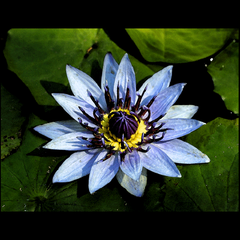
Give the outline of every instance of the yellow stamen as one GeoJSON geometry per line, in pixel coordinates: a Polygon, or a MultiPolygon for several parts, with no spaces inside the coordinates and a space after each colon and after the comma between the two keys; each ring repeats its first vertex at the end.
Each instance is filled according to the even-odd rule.
{"type": "MultiPolygon", "coordinates": [[[[101,122],[102,127],[100,128],[99,129],[99,133],[103,133],[105,138],[106,139],[105,144],[113,147],[113,150],[123,152],[127,149],[127,147],[121,148],[121,139],[116,137],[110,130],[109,125],[109,120],[112,118],[113,114],[109,117],[110,114],[119,111],[125,112],[129,115],[131,115],[129,110],[120,108],[117,110],[112,110],[109,114],[105,114],[103,115],[103,119],[101,122]]],[[[142,134],[143,132],[145,135],[146,131],[147,133],[146,126],[143,120],[140,120],[140,122],[138,125],[138,127],[135,133],[131,135],[131,138],[127,140],[128,139],[124,138],[124,141],[128,144],[129,148],[138,148],[138,146],[137,144],[141,142],[142,134]]],[[[138,123],[138,119],[133,115],[132,115],[136,120],[138,123]]]]}

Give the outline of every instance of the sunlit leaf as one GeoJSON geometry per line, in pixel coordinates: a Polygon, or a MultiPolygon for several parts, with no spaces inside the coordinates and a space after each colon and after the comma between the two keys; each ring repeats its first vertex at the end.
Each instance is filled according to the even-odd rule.
{"type": "Polygon", "coordinates": [[[46,89],[53,89],[57,92],[65,90],[68,83],[65,70],[67,64],[77,65],[84,57],[87,51],[93,44],[97,33],[97,29],[92,29],[88,30],[82,29],[20,29],[11,29],[8,33],[8,37],[6,42],[6,46],[4,52],[10,70],[16,73],[19,78],[25,83],[33,95],[38,104],[43,105],[57,105],[46,89]]]}
{"type": "Polygon", "coordinates": [[[189,62],[198,60],[204,58],[213,54],[217,51],[222,48],[229,38],[233,37],[236,30],[232,29],[127,29],[128,33],[140,51],[142,55],[147,61],[152,62],[157,62],[180,63],[189,62]]]}
{"type": "Polygon", "coordinates": [[[182,175],[182,179],[165,178],[166,185],[164,191],[166,191],[166,196],[164,200],[165,208],[170,211],[239,211],[239,188],[238,161],[239,155],[238,120],[227,120],[220,118],[216,119],[187,136],[186,141],[195,146],[210,157],[211,162],[207,164],[191,165],[185,165],[178,167],[182,175]]]}
{"type": "MultiPolygon", "coordinates": [[[[104,58],[107,52],[111,51],[118,64],[125,53],[123,49],[121,49],[113,42],[109,38],[102,29],[16,29],[12,29],[8,32],[8,36],[4,53],[10,70],[16,73],[29,89],[39,105],[49,105],[56,106],[57,104],[50,94],[54,92],[67,92],[69,84],[66,74],[66,64],[69,64],[83,71],[91,76],[94,80],[100,84],[101,74],[104,58]]],[[[129,56],[135,71],[137,82],[154,74],[152,70],[134,58],[129,56]]]]}

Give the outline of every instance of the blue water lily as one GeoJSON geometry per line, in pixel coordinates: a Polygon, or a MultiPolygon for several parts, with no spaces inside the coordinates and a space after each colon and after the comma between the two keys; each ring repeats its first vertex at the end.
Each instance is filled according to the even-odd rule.
{"type": "Polygon", "coordinates": [[[206,123],[191,118],[198,110],[198,106],[188,105],[174,105],[186,83],[179,83],[169,87],[173,66],[169,66],[156,73],[143,84],[137,92],[135,74],[127,53],[122,59],[119,66],[110,53],[105,56],[100,88],[92,78],[83,72],[69,65],[66,66],[66,73],[74,96],[61,93],[52,93],[53,97],[74,120],[52,122],[38,126],[33,129],[52,140],[43,147],[47,149],[75,151],[70,157],[66,159],[55,173],[53,179],[53,183],[60,182],[70,182],[89,174],[89,192],[93,193],[107,184],[116,176],[119,183],[130,193],[139,197],[143,195],[147,180],[147,169],[158,174],[171,177],[182,177],[175,163],[188,164],[206,163],[210,161],[208,157],[196,148],[178,138],[190,133],[206,123]]]}

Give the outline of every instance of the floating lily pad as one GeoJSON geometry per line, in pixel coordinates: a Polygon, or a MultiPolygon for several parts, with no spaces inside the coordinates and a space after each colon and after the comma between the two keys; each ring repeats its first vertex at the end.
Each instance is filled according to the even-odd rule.
{"type": "MultiPolygon", "coordinates": [[[[58,184],[51,184],[53,174],[61,164],[71,153],[60,151],[48,151],[40,148],[47,140],[29,130],[34,126],[46,123],[31,113],[26,131],[22,133],[22,144],[18,143],[18,151],[7,157],[1,163],[1,211],[8,211],[160,211],[239,211],[238,134],[238,120],[227,120],[218,118],[187,136],[185,140],[196,147],[209,156],[211,162],[207,164],[191,165],[176,165],[182,174],[182,178],[168,178],[149,172],[146,190],[142,198],[137,198],[131,195],[114,180],[110,183],[92,195],[88,192],[88,176],[70,183],[58,184]]],[[[106,52],[111,51],[118,64],[125,52],[109,39],[103,30],[92,29],[88,30],[82,29],[55,30],[51,29],[11,29],[9,34],[4,52],[10,70],[16,73],[29,89],[39,105],[57,105],[50,95],[51,92],[64,92],[69,91],[65,68],[66,62],[78,68],[90,75],[93,79],[100,83],[103,62],[106,52]]],[[[217,38],[222,45],[229,38],[230,30],[213,31],[215,36],[211,40],[206,31],[201,38],[202,43],[195,39],[200,33],[195,34],[191,41],[191,46],[186,45],[177,55],[176,49],[186,41],[186,36],[192,36],[186,29],[184,37],[179,34],[171,34],[170,43],[174,50],[171,54],[163,55],[165,61],[178,62],[193,61],[216,51],[220,46],[213,40],[217,38]],[[196,51],[194,40],[197,48],[202,47],[205,38],[214,42],[196,51]],[[179,43],[175,42],[176,35],[179,37],[179,43]]],[[[18,121],[22,116],[20,103],[3,90],[4,102],[2,99],[2,125],[5,120],[5,126],[14,131],[20,127],[22,123],[18,121]],[[12,100],[15,111],[10,113],[8,106],[12,100]],[[13,127],[4,119],[13,119],[13,127]]],[[[150,76],[155,72],[133,57],[129,56],[135,71],[137,82],[150,76]]],[[[155,54],[159,57],[159,52],[150,46],[146,46],[145,52],[155,61],[155,54]]],[[[231,67],[235,64],[231,58],[230,63],[223,62],[228,66],[226,76],[237,72],[231,67]]],[[[227,90],[226,100],[231,98],[227,107],[233,111],[233,99],[227,90]]],[[[230,50],[230,57],[236,59],[235,44],[230,50]]],[[[220,81],[217,77],[215,83],[217,89],[220,85],[220,81]]],[[[217,61],[220,53],[209,67],[217,61]]],[[[226,92],[219,92],[224,97],[226,92]]]]}
{"type": "Polygon", "coordinates": [[[1,204],[2,211],[130,211],[224,211],[238,211],[239,207],[239,203],[238,199],[239,193],[238,158],[238,120],[226,120],[219,118],[202,127],[188,136],[186,140],[198,148],[210,157],[211,162],[207,164],[191,165],[177,165],[182,174],[182,178],[175,178],[163,177],[152,173],[144,194],[142,198],[136,198],[128,193],[115,181],[109,184],[92,195],[87,190],[88,176],[74,182],[61,184],[51,184],[52,177],[61,162],[68,156],[63,153],[61,156],[58,151],[44,152],[39,146],[47,141],[29,131],[29,128],[44,122],[35,116],[31,115],[28,127],[23,139],[23,143],[17,152],[5,159],[1,164],[2,189],[1,204]]]}
{"type": "Polygon", "coordinates": [[[4,50],[4,54],[6,58],[9,69],[15,73],[25,84],[28,87],[38,104],[43,105],[48,105],[57,106],[55,101],[44,87],[45,87],[46,83],[48,87],[54,84],[56,93],[68,85],[65,69],[67,64],[78,65],[83,58],[87,51],[93,44],[98,30],[94,29],[87,30],[86,29],[12,29],[8,31],[8,37],[6,42],[6,46],[4,50]],[[55,87],[59,85],[59,89],[55,87]]]}
{"type": "Polygon", "coordinates": [[[21,143],[22,130],[25,119],[26,121],[26,117],[22,112],[23,106],[15,96],[10,93],[1,85],[1,159],[3,159],[10,154],[14,149],[15,152],[20,145],[21,143]]]}
{"type": "MultiPolygon", "coordinates": [[[[104,58],[107,52],[111,51],[118,64],[125,53],[123,49],[121,49],[113,42],[109,38],[102,29],[11,29],[8,33],[4,54],[7,60],[8,66],[10,70],[17,74],[20,79],[24,82],[31,92],[38,104],[45,105],[57,106],[57,104],[50,94],[53,92],[67,92],[69,85],[66,74],[66,64],[69,64],[80,69],[91,76],[94,80],[100,84],[102,70],[104,58]]],[[[135,71],[137,82],[154,74],[152,70],[131,56],[129,56],[135,71]]]]}
{"type": "Polygon", "coordinates": [[[211,122],[192,133],[186,137],[186,141],[199,149],[210,157],[211,162],[207,164],[177,166],[178,167],[183,177],[179,179],[175,178],[165,178],[166,185],[163,191],[167,192],[164,201],[165,210],[174,211],[239,211],[239,186],[238,161],[239,155],[238,120],[226,120],[221,118],[217,118],[211,122]]]}
{"type": "Polygon", "coordinates": [[[152,62],[157,62],[180,63],[195,61],[204,58],[213,54],[223,47],[230,38],[234,36],[236,30],[232,29],[127,29],[128,33],[140,51],[142,55],[147,61],[152,62]]]}
{"type": "Polygon", "coordinates": [[[108,187],[100,190],[92,196],[88,191],[86,178],[81,180],[63,184],[51,184],[52,174],[60,164],[70,153],[55,151],[48,152],[40,147],[46,141],[29,130],[34,126],[45,123],[35,116],[31,114],[27,128],[27,129],[23,137],[23,142],[18,151],[1,162],[1,211],[122,211],[126,209],[123,201],[116,188],[110,189],[108,187]]]}
{"type": "Polygon", "coordinates": [[[208,71],[212,77],[214,84],[214,91],[220,94],[225,103],[227,108],[232,111],[236,114],[239,113],[239,43],[234,41],[227,48],[222,51],[216,56],[208,67],[208,71]]]}

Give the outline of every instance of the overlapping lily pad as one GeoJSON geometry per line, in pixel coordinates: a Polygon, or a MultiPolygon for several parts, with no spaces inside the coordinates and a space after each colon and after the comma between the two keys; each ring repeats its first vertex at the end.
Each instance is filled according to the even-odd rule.
{"type": "Polygon", "coordinates": [[[26,118],[25,114],[23,112],[23,106],[17,98],[6,90],[1,83],[1,159],[3,159],[7,156],[14,150],[14,151],[20,146],[23,127],[24,121],[25,123],[26,118]]]}
{"type": "MultiPolygon", "coordinates": [[[[18,152],[15,153],[2,162],[1,167],[2,184],[1,211],[127,211],[136,210],[135,204],[139,204],[138,198],[132,197],[129,202],[121,196],[121,192],[124,191],[116,181],[99,190],[93,196],[89,193],[87,188],[88,176],[75,182],[64,184],[51,184],[52,173],[55,172],[59,165],[69,154],[44,152],[39,146],[47,141],[32,133],[29,128],[44,122],[31,114],[28,127],[23,139],[23,143],[18,152]]],[[[238,120],[226,120],[219,118],[189,135],[186,140],[198,148],[209,156],[211,160],[209,164],[195,165],[178,165],[183,178],[171,178],[159,176],[160,182],[150,181],[142,198],[142,202],[137,210],[146,211],[238,211],[239,207],[239,203],[238,199],[239,193],[238,158],[238,120]]]]}
{"type": "Polygon", "coordinates": [[[232,29],[127,29],[128,33],[140,51],[142,55],[147,61],[152,62],[156,62],[181,63],[195,61],[204,58],[213,54],[223,47],[230,38],[234,36],[236,30],[232,29]]]}
{"type": "Polygon", "coordinates": [[[93,44],[98,30],[94,29],[89,30],[83,29],[33,29],[11,29],[8,33],[8,37],[4,53],[10,70],[16,73],[19,78],[24,82],[31,92],[38,104],[43,105],[56,105],[55,101],[51,97],[46,89],[46,85],[51,88],[51,84],[55,86],[56,91],[64,90],[68,83],[65,71],[66,62],[73,65],[78,65],[83,58],[87,51],[93,44]]]}
{"type": "Polygon", "coordinates": [[[222,51],[216,56],[208,67],[208,71],[211,75],[214,82],[214,91],[220,94],[225,103],[227,108],[235,113],[239,113],[239,42],[233,41],[227,48],[222,51]]]}
{"type": "Polygon", "coordinates": [[[167,210],[172,211],[238,211],[239,209],[239,155],[239,143],[238,128],[239,130],[238,120],[227,120],[220,118],[216,119],[187,136],[186,141],[195,146],[210,157],[211,162],[207,164],[197,165],[186,165],[181,166],[182,179],[174,179],[166,178],[166,185],[164,191],[166,191],[166,196],[164,200],[164,204],[167,210]]]}
{"type": "Polygon", "coordinates": [[[38,147],[46,141],[29,130],[34,126],[45,123],[34,115],[31,114],[25,135],[23,137],[23,143],[18,151],[10,156],[1,163],[1,211],[122,211],[126,208],[123,201],[116,188],[112,189],[106,188],[101,190],[93,196],[87,190],[87,181],[83,179],[78,183],[77,181],[66,184],[51,184],[52,176],[52,172],[56,170],[58,164],[68,156],[70,152],[49,153],[38,147]]]}
{"type": "MultiPolygon", "coordinates": [[[[21,134],[22,142],[21,147],[19,138],[11,139],[12,133],[19,133],[26,118],[21,111],[22,107],[16,98],[2,88],[1,123],[5,132],[1,141],[5,143],[4,136],[8,136],[7,141],[17,140],[17,152],[13,152],[1,162],[1,211],[8,211],[239,211],[239,181],[238,160],[239,156],[238,119],[230,120],[218,118],[202,127],[189,135],[184,139],[208,155],[211,160],[209,164],[189,165],[176,165],[182,174],[182,178],[168,178],[149,172],[145,193],[142,198],[137,198],[131,195],[114,180],[109,184],[92,195],[88,191],[88,176],[74,182],[65,184],[51,184],[52,176],[62,162],[71,153],[60,151],[48,151],[40,148],[47,140],[30,130],[34,126],[41,124],[46,122],[31,113],[33,109],[29,109],[30,115],[26,130],[21,134]],[[3,125],[4,120],[7,124],[3,125]]],[[[71,93],[65,71],[66,63],[78,68],[90,75],[96,82],[100,83],[103,62],[106,52],[110,51],[119,63],[125,51],[112,42],[102,29],[42,29],[38,30],[30,29],[11,29],[9,33],[4,52],[10,70],[16,73],[20,79],[29,89],[38,104],[58,106],[49,93],[58,92],[71,93]]],[[[165,30],[164,36],[160,36],[150,29],[151,34],[144,34],[143,38],[134,41],[145,59],[149,61],[181,62],[194,61],[207,56],[219,50],[234,32],[230,29],[224,30],[207,29],[203,35],[194,30],[190,29],[169,33],[165,30]],[[163,53],[156,49],[162,39],[164,48],[160,48],[163,53]],[[145,45],[139,43],[143,39],[145,45]],[[145,44],[150,39],[150,45],[145,44]]],[[[215,91],[219,93],[225,102],[227,108],[237,113],[238,105],[238,95],[235,91],[238,87],[238,42],[234,42],[216,56],[208,68],[214,82],[215,91]]],[[[150,76],[154,73],[150,67],[137,60],[133,56],[129,56],[135,71],[137,82],[150,76]]],[[[132,37],[129,29],[128,34],[132,37]]]]}
{"type": "MultiPolygon", "coordinates": [[[[29,89],[39,105],[47,105],[56,106],[57,104],[50,94],[53,92],[65,92],[69,91],[68,86],[69,86],[66,74],[66,64],[69,64],[80,69],[92,77],[96,82],[100,83],[102,67],[104,58],[107,52],[111,51],[118,64],[125,52],[114,43],[108,37],[102,29],[15,29],[11,29],[8,33],[8,37],[4,53],[10,70],[16,73],[29,89]]],[[[134,67],[137,81],[152,75],[154,72],[149,68],[130,55],[130,59],[134,67]]]]}

